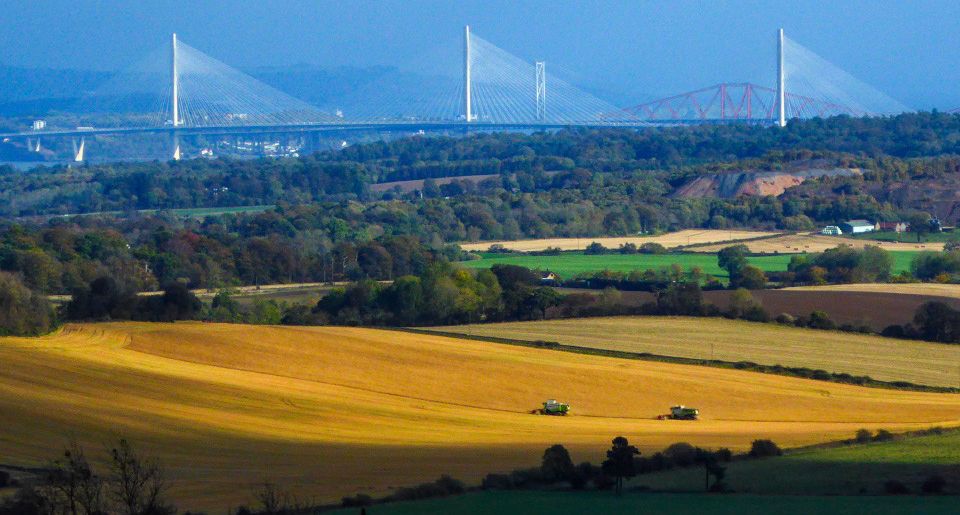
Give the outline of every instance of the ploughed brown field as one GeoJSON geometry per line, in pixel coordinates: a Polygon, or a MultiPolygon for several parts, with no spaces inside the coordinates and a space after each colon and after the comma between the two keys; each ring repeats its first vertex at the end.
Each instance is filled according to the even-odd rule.
{"type": "Polygon", "coordinates": [[[93,456],[121,435],[165,463],[173,498],[181,508],[216,511],[251,502],[250,491],[254,484],[268,479],[293,489],[301,498],[329,501],[360,492],[383,494],[393,487],[432,480],[444,472],[473,483],[488,473],[537,464],[545,446],[563,442],[577,460],[599,461],[613,436],[624,434],[647,451],[678,441],[743,449],[755,438],[771,438],[785,447],[850,437],[859,427],[905,430],[937,425],[960,425],[960,396],[863,388],[738,371],[600,357],[451,338],[372,329],[329,327],[304,328],[192,323],[161,324],[115,323],[70,325],[50,337],[0,338],[0,463],[37,466],[54,457],[69,438],[77,438],[93,456]],[[701,408],[701,422],[659,421],[654,418],[677,402],[701,408]],[[528,413],[552,396],[573,405],[569,417],[538,416],[528,413]]]}
{"type": "MultiPolygon", "coordinates": [[[[782,313],[798,316],[807,316],[814,310],[825,311],[836,324],[848,324],[856,326],[866,326],[878,332],[892,324],[905,324],[912,321],[917,308],[925,302],[934,301],[943,302],[960,311],[960,290],[956,294],[945,289],[894,288],[900,286],[915,286],[911,285],[875,285],[892,287],[888,290],[883,288],[868,289],[820,287],[759,290],[751,291],[752,295],[773,318],[782,313]]],[[[731,291],[727,290],[703,291],[704,300],[722,309],[728,309],[731,291]]],[[[654,301],[655,297],[652,293],[623,291],[621,296],[626,303],[637,305],[654,301]]],[[[589,290],[565,288],[560,290],[566,293],[589,293],[598,294],[599,290],[589,290]]],[[[861,285],[837,285],[854,287],[861,285]]]]}

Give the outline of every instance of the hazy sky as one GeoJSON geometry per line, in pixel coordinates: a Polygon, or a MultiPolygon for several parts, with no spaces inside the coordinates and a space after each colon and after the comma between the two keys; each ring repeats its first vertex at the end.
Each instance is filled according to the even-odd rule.
{"type": "Polygon", "coordinates": [[[409,70],[455,67],[463,24],[469,23],[476,34],[529,61],[546,60],[553,69],[565,69],[579,83],[611,92],[617,99],[642,100],[722,82],[749,81],[774,84],[775,28],[783,26],[787,35],[857,77],[912,107],[960,108],[960,1],[772,1],[529,1],[473,0],[344,1],[242,0],[193,2],[152,0],[103,1],[87,0],[4,0],[0,6],[0,63],[32,67],[119,69],[167,42],[170,32],[177,31],[183,41],[231,65],[241,67],[306,63],[324,66],[392,65],[409,70]]]}

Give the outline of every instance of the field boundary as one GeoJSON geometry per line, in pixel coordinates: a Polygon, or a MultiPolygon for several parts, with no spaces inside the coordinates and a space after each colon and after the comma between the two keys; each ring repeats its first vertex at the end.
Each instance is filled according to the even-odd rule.
{"type": "Polygon", "coordinates": [[[687,365],[694,365],[746,371],[874,388],[935,393],[960,393],[960,388],[922,385],[904,381],[880,381],[867,376],[859,376],[803,367],[788,367],[780,365],[767,365],[746,361],[708,360],[656,354],[593,348],[548,341],[534,341],[495,337],[408,327],[386,327],[382,329],[421,334],[448,337],[542,349],[606,357],[687,365]]]}
{"type": "MultiPolygon", "coordinates": [[[[736,245],[742,243],[752,242],[778,238],[789,235],[794,235],[799,233],[787,232],[771,234],[756,237],[730,240],[728,240],[721,242],[713,242],[697,243],[686,245],[680,245],[670,249],[671,252],[697,252],[694,249],[702,247],[713,246],[717,245],[721,243],[725,244],[736,245]]],[[[756,256],[764,256],[769,254],[758,253],[756,256]]],[[[713,252],[706,252],[709,254],[713,254],[713,252]]]]}

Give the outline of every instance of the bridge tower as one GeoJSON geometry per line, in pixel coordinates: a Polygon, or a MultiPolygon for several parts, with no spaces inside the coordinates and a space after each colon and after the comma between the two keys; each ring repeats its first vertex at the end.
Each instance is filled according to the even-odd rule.
{"type": "Polygon", "coordinates": [[[545,62],[541,61],[536,61],[536,118],[539,122],[545,120],[546,100],[545,62]]]}
{"type": "Polygon", "coordinates": [[[171,99],[172,125],[174,129],[171,134],[172,159],[179,161],[181,154],[179,139],[176,128],[182,124],[179,115],[179,84],[178,67],[177,44],[177,35],[173,32],[171,40],[171,99]]]}
{"type": "Polygon", "coordinates": [[[472,83],[471,82],[471,54],[470,31],[469,25],[466,25],[464,31],[464,87],[465,95],[464,99],[465,115],[466,122],[474,121],[474,117],[472,113],[471,96],[472,83]]]}
{"type": "Polygon", "coordinates": [[[74,153],[74,162],[83,162],[85,159],[85,139],[81,136],[79,139],[79,145],[76,137],[72,141],[74,153]]]}
{"type": "Polygon", "coordinates": [[[777,61],[777,94],[778,116],[777,125],[780,127],[786,127],[785,83],[784,58],[784,31],[781,27],[778,32],[777,45],[777,50],[778,54],[777,61]]]}

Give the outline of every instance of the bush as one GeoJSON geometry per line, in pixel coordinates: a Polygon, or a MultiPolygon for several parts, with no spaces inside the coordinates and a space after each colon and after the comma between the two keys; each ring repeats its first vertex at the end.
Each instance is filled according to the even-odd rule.
{"type": "Polygon", "coordinates": [[[921,491],[926,494],[938,494],[943,493],[946,484],[946,480],[942,476],[936,475],[931,475],[921,484],[921,491]]]}
{"type": "Polygon", "coordinates": [[[894,324],[886,327],[880,332],[881,336],[893,338],[902,338],[906,337],[906,332],[905,328],[901,325],[894,324]]]}
{"type": "Polygon", "coordinates": [[[759,322],[765,323],[770,321],[770,314],[761,306],[757,305],[749,308],[742,314],[741,318],[748,321],[759,322]]]}
{"type": "Polygon", "coordinates": [[[869,430],[865,429],[859,429],[855,435],[855,441],[858,443],[869,443],[872,439],[872,434],[869,430]]]}
{"type": "Polygon", "coordinates": [[[787,313],[780,313],[775,319],[777,323],[788,325],[794,325],[796,321],[795,317],[787,313]]]}
{"type": "Polygon", "coordinates": [[[890,441],[894,439],[894,435],[890,432],[884,429],[878,429],[872,440],[878,442],[890,441]]]}
{"type": "Polygon", "coordinates": [[[713,453],[714,457],[719,461],[724,462],[729,462],[733,459],[733,454],[731,450],[727,448],[721,448],[713,453]]]}
{"type": "Polygon", "coordinates": [[[169,322],[177,320],[189,320],[197,318],[203,306],[197,297],[182,283],[174,282],[167,285],[162,295],[139,298],[136,303],[136,312],[133,318],[137,320],[160,322],[169,322]]]}
{"type": "Polygon", "coordinates": [[[545,450],[542,458],[541,473],[544,480],[548,482],[569,481],[575,474],[575,468],[568,451],[561,444],[555,444],[545,450]]]}
{"type": "Polygon", "coordinates": [[[914,317],[914,325],[920,337],[926,340],[951,343],[960,342],[960,312],[941,302],[932,301],[925,303],[918,308],[914,317]]]}
{"type": "Polygon", "coordinates": [[[11,478],[9,473],[4,471],[0,471],[0,488],[5,488],[11,485],[11,478]]]}
{"type": "Polygon", "coordinates": [[[544,479],[540,468],[520,469],[515,470],[510,473],[510,479],[514,487],[521,488],[533,485],[547,483],[544,479]]]}
{"type": "Polygon", "coordinates": [[[674,465],[680,467],[686,467],[692,465],[697,461],[698,455],[698,449],[689,443],[683,442],[679,442],[671,445],[663,451],[663,455],[674,465]]]}
{"type": "Polygon", "coordinates": [[[601,244],[597,242],[592,242],[584,249],[584,254],[589,255],[596,255],[608,253],[608,249],[601,244]]]}
{"type": "Polygon", "coordinates": [[[749,456],[755,458],[781,456],[783,453],[781,449],[772,441],[768,439],[753,440],[749,456]]]}
{"type": "Polygon", "coordinates": [[[28,288],[18,276],[5,272],[0,272],[0,335],[27,336],[34,336],[47,333],[54,329],[56,322],[53,310],[47,298],[43,295],[28,288]]]}
{"type": "Polygon", "coordinates": [[[412,487],[400,489],[387,498],[393,501],[415,500],[440,497],[460,494],[464,493],[466,489],[463,483],[447,475],[443,475],[437,480],[431,483],[426,483],[412,487]]]}
{"type": "Polygon", "coordinates": [[[741,269],[737,275],[731,275],[731,286],[735,286],[745,288],[749,290],[765,289],[767,282],[767,278],[764,272],[758,267],[751,265],[747,265],[741,269]]]}
{"type": "Polygon", "coordinates": [[[668,252],[667,248],[660,244],[655,242],[649,242],[642,244],[639,248],[639,253],[644,254],[665,254],[668,252]]]}
{"type": "Polygon", "coordinates": [[[909,490],[906,485],[899,481],[895,480],[888,480],[884,485],[884,490],[887,494],[896,495],[902,495],[909,494],[909,490]]]}
{"type": "Polygon", "coordinates": [[[824,311],[816,310],[811,313],[808,321],[807,322],[808,327],[816,329],[831,330],[835,329],[836,325],[824,311]]]}

